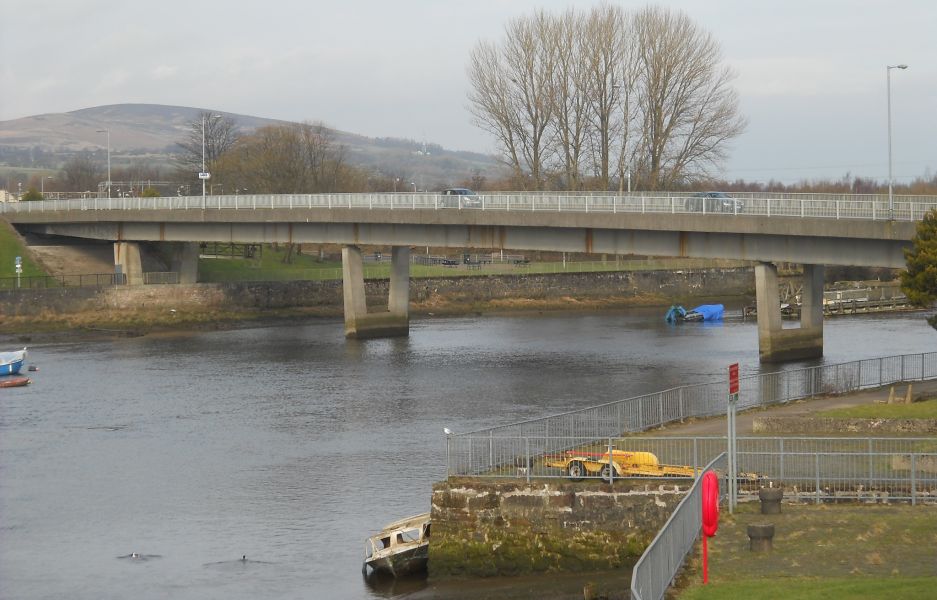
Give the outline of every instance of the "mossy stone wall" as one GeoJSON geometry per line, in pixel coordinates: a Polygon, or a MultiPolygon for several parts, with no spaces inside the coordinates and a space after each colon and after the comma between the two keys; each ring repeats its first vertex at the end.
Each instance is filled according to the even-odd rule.
{"type": "Polygon", "coordinates": [[[690,484],[621,481],[611,485],[595,482],[570,483],[565,481],[528,483],[520,481],[451,479],[434,485],[432,500],[432,536],[429,553],[430,577],[482,577],[554,571],[581,571],[630,568],[672,513],[690,484]]]}

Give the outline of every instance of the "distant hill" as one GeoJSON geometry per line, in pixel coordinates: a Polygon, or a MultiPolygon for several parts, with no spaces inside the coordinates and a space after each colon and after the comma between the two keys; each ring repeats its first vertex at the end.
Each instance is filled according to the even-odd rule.
{"type": "MultiPolygon", "coordinates": [[[[118,104],[83,109],[64,113],[49,113],[0,122],[0,166],[10,169],[57,169],[76,153],[87,151],[98,153],[106,149],[106,136],[98,130],[110,130],[112,162],[115,166],[141,162],[164,167],[170,165],[179,141],[185,138],[187,127],[205,109],[151,104],[118,104]]],[[[472,152],[447,150],[438,145],[393,138],[370,138],[362,135],[332,130],[338,143],[345,147],[348,162],[386,176],[401,177],[401,190],[414,180],[421,189],[430,189],[462,182],[477,172],[491,179],[502,174],[502,168],[494,157],[472,152]]],[[[283,124],[287,121],[209,110],[215,114],[221,114],[234,120],[245,135],[262,126],[283,124]]]]}

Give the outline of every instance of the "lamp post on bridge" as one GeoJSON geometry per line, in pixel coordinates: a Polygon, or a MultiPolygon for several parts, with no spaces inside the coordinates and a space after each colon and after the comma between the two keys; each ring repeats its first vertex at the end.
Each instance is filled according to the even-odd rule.
{"type": "Polygon", "coordinates": [[[108,198],[111,198],[111,160],[110,156],[111,152],[110,147],[110,138],[109,129],[103,129],[101,130],[96,130],[96,132],[101,133],[105,133],[107,141],[107,184],[108,198]]]}
{"type": "Polygon", "coordinates": [[[40,186],[41,188],[40,193],[43,197],[43,199],[45,199],[44,194],[44,181],[47,179],[51,180],[54,178],[51,176],[44,176],[40,178],[40,186]]]}
{"type": "Polygon", "coordinates": [[[892,168],[892,136],[891,113],[890,70],[897,68],[903,70],[909,67],[905,64],[899,64],[897,65],[887,65],[886,71],[887,87],[887,113],[888,135],[888,189],[889,211],[889,219],[894,221],[893,183],[892,168]]]}

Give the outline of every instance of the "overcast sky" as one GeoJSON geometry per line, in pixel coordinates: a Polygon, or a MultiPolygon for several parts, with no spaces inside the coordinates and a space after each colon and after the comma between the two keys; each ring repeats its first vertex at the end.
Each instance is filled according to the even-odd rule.
{"type": "MultiPolygon", "coordinates": [[[[595,4],[589,1],[519,0],[270,0],[266,2],[178,0],[1,0],[0,5],[0,120],[119,103],[153,103],[190,106],[279,119],[321,121],[334,128],[373,137],[392,136],[438,143],[448,148],[492,152],[495,142],[473,124],[467,108],[466,67],[470,51],[479,40],[500,40],[506,21],[539,8],[555,11],[595,4]]],[[[893,163],[896,180],[904,182],[937,170],[937,4],[934,0],[844,1],[671,0],[657,4],[683,10],[721,43],[725,62],[736,70],[742,111],[749,121],[747,131],[734,142],[722,176],[763,181],[772,178],[786,182],[851,174],[887,178],[886,65],[909,64],[907,71],[892,70],[893,163]]],[[[638,8],[643,2],[619,2],[624,8],[638,8]]]]}

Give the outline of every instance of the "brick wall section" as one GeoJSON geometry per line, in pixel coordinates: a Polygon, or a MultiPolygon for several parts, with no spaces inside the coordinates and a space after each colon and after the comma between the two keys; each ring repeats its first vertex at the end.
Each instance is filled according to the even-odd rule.
{"type": "MultiPolygon", "coordinates": [[[[678,272],[662,271],[489,276],[411,279],[410,300],[421,302],[440,296],[459,302],[481,302],[505,298],[557,299],[565,297],[586,298],[626,297],[636,295],[658,295],[663,303],[678,299],[753,295],[753,275],[751,269],[704,269],[678,272]]],[[[226,310],[324,306],[342,309],[342,281],[290,281],[285,282],[233,283],[178,285],[122,286],[102,289],[90,288],[28,289],[0,291],[0,312],[12,316],[38,316],[45,312],[64,313],[106,309],[139,309],[148,307],[186,309],[210,308],[226,310]]],[[[368,280],[365,285],[370,308],[387,307],[388,280],[368,280]]]]}
{"type": "Polygon", "coordinates": [[[480,577],[554,571],[581,571],[631,567],[670,516],[688,488],[690,483],[621,481],[613,486],[596,482],[573,483],[564,481],[526,483],[522,481],[454,479],[434,484],[432,500],[432,534],[429,553],[430,577],[480,577]]]}

